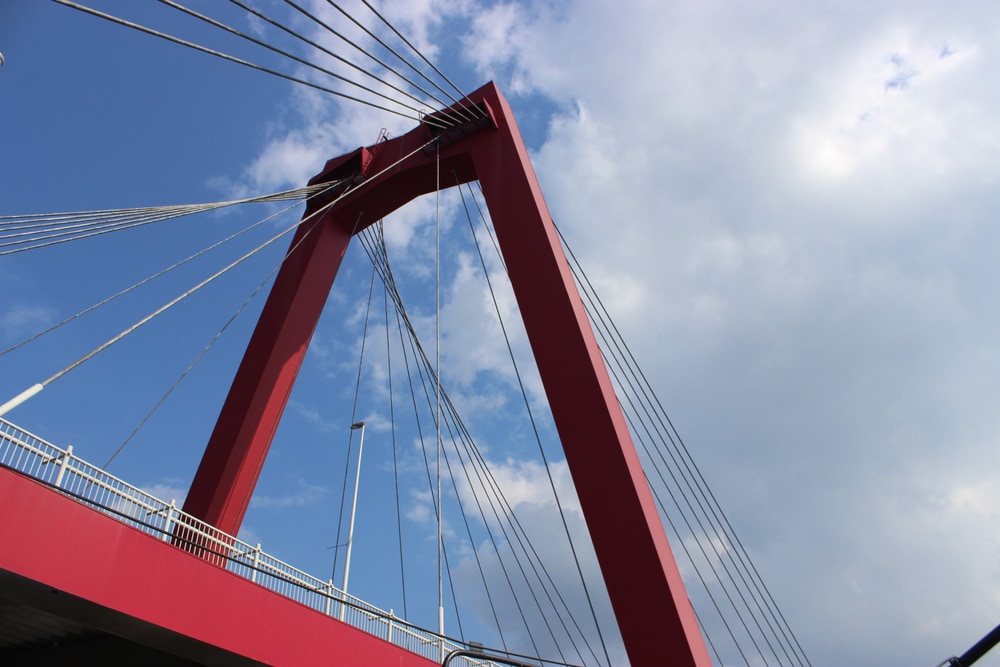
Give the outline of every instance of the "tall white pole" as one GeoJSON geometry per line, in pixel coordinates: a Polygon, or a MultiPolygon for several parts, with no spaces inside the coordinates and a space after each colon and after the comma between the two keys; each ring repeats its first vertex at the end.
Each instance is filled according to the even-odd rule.
{"type": "MultiPolygon", "coordinates": [[[[440,306],[440,201],[440,143],[437,144],[436,180],[437,178],[436,197],[436,224],[435,228],[436,244],[435,316],[436,328],[436,353],[435,366],[437,382],[436,389],[436,485],[438,570],[438,633],[444,636],[443,575],[443,540],[442,517],[441,474],[442,444],[441,427],[441,378],[442,372],[441,361],[440,306]]],[[[442,642],[442,654],[445,647],[442,642]]]]}
{"type": "MultiPolygon", "coordinates": [[[[346,548],[345,565],[342,590],[346,594],[348,590],[349,573],[350,567],[356,511],[360,478],[361,462],[363,447],[365,422],[361,421],[352,425],[351,430],[361,429],[356,474],[347,542],[346,548]]],[[[341,619],[343,616],[344,606],[341,606],[341,619]]]]}

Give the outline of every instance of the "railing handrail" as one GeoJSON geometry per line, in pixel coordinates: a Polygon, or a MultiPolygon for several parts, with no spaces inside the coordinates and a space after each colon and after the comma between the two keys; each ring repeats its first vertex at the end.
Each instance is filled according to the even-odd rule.
{"type": "Polygon", "coordinates": [[[0,417],[0,465],[31,476],[120,521],[165,540],[176,538],[175,530],[184,534],[178,541],[218,557],[225,568],[275,592],[300,602],[304,600],[283,590],[288,583],[307,594],[321,596],[322,608],[306,602],[311,607],[333,617],[333,604],[339,605],[337,612],[342,620],[373,635],[369,628],[372,622],[385,624],[386,639],[400,647],[440,662],[447,653],[465,648],[461,644],[408,623],[333,586],[332,581],[323,581],[262,551],[259,544],[250,545],[177,508],[174,499],[167,503],[74,455],[71,447],[62,449],[0,417]],[[142,512],[143,519],[137,518],[136,512],[142,512]],[[53,476],[52,469],[60,469],[53,476]]]}

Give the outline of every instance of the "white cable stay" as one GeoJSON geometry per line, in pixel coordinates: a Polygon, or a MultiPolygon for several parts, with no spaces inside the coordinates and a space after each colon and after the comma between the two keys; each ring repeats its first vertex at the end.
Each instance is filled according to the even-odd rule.
{"type": "MultiPolygon", "coordinates": [[[[34,385],[17,396],[0,406],[0,417],[11,410],[36,395],[45,387],[89,360],[190,296],[256,254],[296,229],[301,224],[321,214],[325,210],[325,206],[301,221],[286,228],[263,243],[226,266],[144,317],[118,334],[43,381],[34,385]]],[[[274,216],[280,215],[283,211],[274,216]]]]}
{"type": "MultiPolygon", "coordinates": [[[[508,552],[512,560],[500,556],[498,561],[507,585],[506,591],[496,590],[495,594],[511,596],[518,610],[502,623],[496,612],[488,582],[482,577],[483,587],[492,609],[496,629],[502,642],[519,617],[521,622],[517,632],[523,632],[537,655],[541,650],[540,641],[554,646],[564,661],[571,654],[582,656],[589,652],[595,664],[602,664],[575,614],[537,551],[472,436],[444,386],[438,389],[437,368],[433,352],[422,344],[408,315],[391,269],[380,227],[367,229],[359,235],[366,252],[376,268],[396,311],[401,347],[416,411],[416,394],[423,394],[422,410],[430,416],[426,441],[437,440],[437,425],[448,432],[440,435],[441,443],[449,445],[440,449],[442,467],[441,478],[448,476],[452,489],[464,488],[471,493],[468,510],[459,493],[454,494],[459,516],[478,516],[485,531],[486,541],[497,555],[508,552]],[[536,614],[539,623],[531,623],[527,616],[536,614]],[[437,396],[440,396],[442,409],[438,417],[437,396]],[[456,470],[464,476],[461,480],[456,477],[456,470]]],[[[420,416],[415,414],[426,469],[428,490],[435,515],[443,505],[436,492],[435,462],[431,455],[435,448],[425,444],[420,416]]],[[[469,543],[477,543],[485,536],[473,536],[467,520],[463,520],[469,543]]],[[[447,547],[441,553],[450,580],[447,547]]],[[[471,556],[479,563],[479,556],[476,550],[471,556]]]]}
{"type": "MultiPolygon", "coordinates": [[[[271,221],[276,216],[272,215],[264,218],[162,269],[102,300],[10,346],[0,352],[0,356],[5,355],[97,309],[180,267],[241,236],[271,221]]],[[[329,188],[339,185],[340,181],[308,187],[307,198],[320,193],[329,188]]],[[[279,201],[278,196],[302,191],[300,189],[263,198],[253,198],[247,202],[270,200],[279,201]]],[[[282,199],[296,199],[297,197],[288,196],[282,199]]],[[[290,207],[280,211],[284,214],[290,207]]],[[[243,203],[242,199],[233,203],[243,203]]]]}
{"type": "MultiPolygon", "coordinates": [[[[431,139],[357,185],[341,192],[331,200],[299,221],[283,230],[263,243],[149,314],[115,336],[43,381],[35,384],[0,406],[0,418],[37,394],[48,385],[73,370],[185,299],[272,244],[304,224],[315,226],[325,213],[342,199],[365,187],[410,158],[421,153],[427,147],[436,141],[431,139]]],[[[294,207],[297,203],[266,218],[274,219],[294,207]]],[[[331,189],[336,187],[338,183],[324,183],[324,188],[331,189]]]]}
{"type": "MultiPolygon", "coordinates": [[[[360,87],[369,94],[388,99],[391,103],[407,109],[410,113],[402,111],[316,83],[307,79],[285,73],[272,68],[263,66],[242,58],[171,35],[159,30],[130,21],[69,0],[51,0],[54,2],[122,26],[136,30],[215,57],[321,91],[343,99],[406,118],[420,118],[421,113],[412,113],[414,108],[393,98],[389,98],[375,90],[363,86],[303,59],[283,51],[277,51],[282,55],[298,63],[320,71],[344,83],[360,87]]],[[[259,45],[274,51],[272,46],[258,42],[259,45]]],[[[380,84],[391,87],[388,83],[380,79],[380,84]]]]}
{"type": "Polygon", "coordinates": [[[206,203],[73,212],[67,212],[0,216],[0,256],[77,240],[111,232],[123,230],[238,205],[305,200],[336,184],[324,183],[272,194],[217,202],[206,203]]]}

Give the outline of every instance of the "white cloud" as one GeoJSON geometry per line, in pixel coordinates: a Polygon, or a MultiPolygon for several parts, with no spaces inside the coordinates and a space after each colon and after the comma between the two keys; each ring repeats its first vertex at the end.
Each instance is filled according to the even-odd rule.
{"type": "MultiPolygon", "coordinates": [[[[516,512],[531,507],[554,507],[557,501],[566,512],[580,514],[580,507],[565,461],[550,462],[548,474],[539,461],[508,459],[501,462],[486,460],[485,464],[490,473],[490,478],[496,485],[509,507],[516,512]]],[[[472,492],[467,483],[463,485],[462,492],[468,502],[472,501],[472,492]]]]}
{"type": "MultiPolygon", "coordinates": [[[[457,16],[470,18],[464,57],[484,77],[497,77],[519,111],[538,113],[529,103],[541,95],[553,103],[544,138],[534,140],[534,161],[551,209],[687,439],[815,664],[898,665],[935,661],[964,648],[1000,614],[995,476],[997,460],[996,285],[998,96],[992,85],[998,15],[990,6],[883,3],[873,5],[633,3],[627,8],[598,0],[569,3],[413,4],[387,6],[430,49],[434,27],[457,16]]],[[[513,402],[485,393],[512,380],[476,259],[458,254],[446,294],[446,377],[458,382],[462,403],[483,413],[502,411],[513,402]]],[[[277,132],[247,177],[258,183],[302,182],[301,165],[371,141],[378,131],[367,110],[313,104],[306,131],[277,132]],[[336,107],[337,128],[323,125],[336,107]]],[[[399,273],[414,281],[427,279],[429,200],[423,200],[386,229],[399,273]]],[[[544,514],[543,483],[533,463],[512,458],[495,467],[502,484],[525,511],[544,514]]],[[[412,520],[430,518],[425,498],[411,505],[412,520]]],[[[423,335],[434,327],[426,311],[412,313],[423,335]]]]}
{"type": "Polygon", "coordinates": [[[49,326],[55,321],[56,313],[51,307],[40,305],[29,305],[21,304],[7,308],[0,316],[0,330],[3,334],[5,340],[11,340],[33,334],[49,326]]]}
{"type": "Polygon", "coordinates": [[[166,502],[175,501],[176,508],[181,508],[186,498],[186,494],[188,490],[187,485],[184,480],[171,478],[159,482],[142,486],[141,489],[153,497],[166,502]]]}
{"type": "Polygon", "coordinates": [[[579,2],[560,11],[503,8],[504,49],[468,54],[484,73],[508,72],[503,85],[550,95],[561,107],[534,159],[552,211],[601,290],[626,295],[607,304],[641,359],[651,364],[670,410],[724,488],[741,535],[760,545],[780,533],[780,547],[754,548],[777,583],[818,660],[847,664],[903,664],[957,650],[996,619],[996,579],[989,566],[997,524],[977,486],[959,483],[949,497],[967,512],[944,511],[928,501],[939,494],[926,480],[944,471],[963,478],[997,457],[982,450],[983,435],[994,442],[999,426],[983,399],[997,394],[981,340],[997,332],[990,263],[980,248],[995,243],[996,91],[988,85],[997,15],[966,7],[960,13],[882,3],[862,11],[843,8],[646,4],[622,12],[605,3],[579,2]],[[981,606],[963,611],[944,602],[958,589],[981,606]],[[921,527],[934,526],[946,543],[930,540],[921,527]],[[877,636],[900,638],[881,653],[877,636]],[[957,546],[964,538],[979,546],[971,552],[957,546]]]}
{"type": "MultiPolygon", "coordinates": [[[[474,551],[466,548],[452,572],[462,602],[484,627],[496,629],[497,617],[507,645],[550,657],[577,650],[588,663],[594,657],[585,647],[576,627],[583,628],[592,649],[604,659],[589,610],[591,602],[587,600],[574,559],[578,559],[592,597],[614,664],[625,664],[597,567],[565,462],[555,462],[551,467],[552,481],[538,462],[509,459],[503,462],[489,461],[487,465],[505,501],[497,516],[489,516],[490,537],[482,536],[474,551]],[[560,502],[565,510],[565,527],[557,512],[552,488],[553,481],[558,491],[560,502]],[[573,536],[575,556],[569,545],[566,530],[573,536]],[[483,589],[484,577],[490,590],[488,597],[483,589]],[[525,544],[530,544],[531,555],[524,555],[525,544]],[[574,639],[568,641],[566,627],[574,639]]],[[[471,489],[465,484],[460,491],[468,507],[474,507],[476,502],[471,489]]],[[[484,495],[481,490],[476,493],[484,505],[484,495]]]]}
{"type": "Polygon", "coordinates": [[[266,496],[258,493],[251,499],[251,508],[258,509],[283,510],[314,505],[323,500],[329,492],[329,488],[323,485],[317,485],[299,478],[294,489],[281,496],[266,496]]]}

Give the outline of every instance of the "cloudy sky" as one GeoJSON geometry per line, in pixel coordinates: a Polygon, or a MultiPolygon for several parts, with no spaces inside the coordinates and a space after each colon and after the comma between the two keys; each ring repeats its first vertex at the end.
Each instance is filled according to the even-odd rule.
{"type": "MultiPolygon", "coordinates": [[[[1000,621],[1000,439],[997,280],[998,227],[1000,10],[985,2],[674,2],[394,0],[378,7],[466,91],[494,79],[512,102],[553,215],[585,267],[814,665],[933,665],[963,651],[1000,621]]],[[[205,201],[300,186],[332,156],[375,141],[382,127],[400,135],[414,122],[341,101],[48,3],[6,0],[0,6],[0,149],[0,215],[205,201]]],[[[344,461],[326,453],[347,436],[358,343],[370,268],[358,251],[347,262],[304,369],[280,446],[275,447],[243,535],[292,562],[328,569],[344,461]]],[[[55,385],[8,418],[100,464],[110,455],[215,331],[280,258],[280,249],[237,274],[214,300],[196,303],[128,349],[55,385]]],[[[124,239],[0,257],[0,340],[7,346],[249,222],[233,214],[124,239]]],[[[444,274],[445,367],[528,521],[547,506],[546,480],[522,449],[504,450],[495,417],[510,400],[502,340],[487,338],[478,258],[456,249],[444,274]]],[[[125,451],[113,472],[165,494],[183,494],[253,321],[249,315],[229,346],[199,365],[195,389],[171,399],[170,412],[125,451]]],[[[1,357],[3,399],[51,374],[177,291],[167,287],[62,338],[1,357]]],[[[425,283],[435,203],[425,199],[394,218],[385,231],[409,284],[425,283]]],[[[234,52],[244,48],[153,5],[107,1],[93,4],[234,52]]],[[[427,499],[413,495],[411,523],[420,523],[427,499]]],[[[237,16],[241,29],[273,37],[262,25],[237,16]]],[[[381,425],[386,410],[373,405],[361,413],[381,425]]],[[[462,206],[452,194],[442,201],[447,218],[462,206]]],[[[286,17],[282,2],[257,4],[286,17]]],[[[309,2],[334,20],[328,2],[309,2]]]]}

